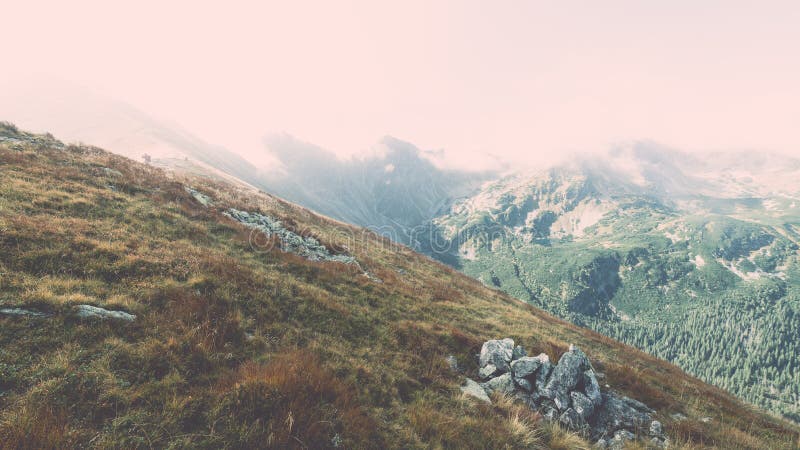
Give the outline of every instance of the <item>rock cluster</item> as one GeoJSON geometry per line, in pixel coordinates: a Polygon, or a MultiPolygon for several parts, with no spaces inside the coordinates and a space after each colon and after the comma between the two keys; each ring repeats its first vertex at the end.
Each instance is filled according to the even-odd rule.
{"type": "Polygon", "coordinates": [[[595,372],[587,356],[573,345],[559,360],[557,364],[552,364],[547,354],[529,357],[523,348],[515,345],[513,339],[501,339],[484,342],[479,357],[479,375],[484,382],[480,384],[470,379],[462,389],[465,393],[485,402],[490,401],[488,396],[495,392],[500,392],[525,403],[542,414],[546,419],[559,422],[567,428],[581,433],[602,448],[621,448],[626,441],[639,437],[647,437],[651,444],[664,447],[668,444],[659,421],[653,420],[654,411],[641,402],[610,392],[602,392],[595,372]]]}
{"type": "Polygon", "coordinates": [[[357,263],[354,257],[344,254],[333,254],[315,238],[308,236],[302,236],[284,227],[280,221],[271,217],[258,213],[242,211],[232,208],[223,214],[248,227],[259,231],[268,237],[275,237],[279,240],[282,251],[294,253],[312,261],[334,261],[348,264],[357,263]]]}
{"type": "Polygon", "coordinates": [[[196,190],[186,186],[185,189],[195,200],[205,207],[209,207],[214,205],[212,199],[208,196],[196,190]]]}

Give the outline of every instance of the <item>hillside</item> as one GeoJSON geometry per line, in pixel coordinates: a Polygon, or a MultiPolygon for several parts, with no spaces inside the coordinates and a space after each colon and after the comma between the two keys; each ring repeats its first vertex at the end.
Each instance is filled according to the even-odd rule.
{"type": "Polygon", "coordinates": [[[675,448],[795,448],[800,442],[794,426],[758,411],[668,364],[596,333],[561,320],[375,234],[324,218],[271,196],[241,187],[198,178],[187,179],[90,147],[65,145],[48,136],[31,135],[0,124],[0,442],[10,448],[259,448],[588,448],[588,442],[495,394],[492,405],[478,403],[460,393],[465,377],[478,378],[479,364],[475,357],[486,340],[509,337],[533,354],[543,352],[557,359],[573,344],[585,351],[609,390],[650,405],[675,448]],[[452,355],[461,372],[451,370],[447,357],[452,355]]]}
{"type": "Polygon", "coordinates": [[[435,220],[435,230],[441,237],[444,261],[454,261],[464,272],[570,321],[586,326],[679,365],[688,372],[760,406],[800,421],[800,348],[796,337],[800,331],[800,275],[798,261],[800,214],[797,177],[800,162],[786,157],[753,154],[705,157],[683,154],[642,142],[604,158],[586,159],[538,173],[516,174],[486,186],[479,194],[459,202],[435,220]]]}

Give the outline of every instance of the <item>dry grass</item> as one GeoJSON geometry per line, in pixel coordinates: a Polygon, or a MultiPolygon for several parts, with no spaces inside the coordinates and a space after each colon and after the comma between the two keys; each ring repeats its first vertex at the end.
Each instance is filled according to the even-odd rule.
{"type": "Polygon", "coordinates": [[[0,416],[0,441],[2,448],[22,450],[58,450],[75,446],[78,442],[71,433],[67,424],[67,414],[63,411],[55,411],[46,407],[36,408],[27,406],[19,410],[10,411],[0,416]]]}
{"type": "Polygon", "coordinates": [[[228,439],[245,447],[292,448],[320,448],[330,446],[333,439],[340,439],[342,444],[349,448],[362,448],[381,445],[374,421],[359,406],[354,390],[343,383],[328,369],[322,366],[315,355],[307,351],[296,350],[289,353],[277,355],[266,364],[248,362],[240,366],[232,378],[222,380],[217,387],[220,392],[220,415],[231,422],[230,429],[235,432],[228,439]]]}
{"type": "Polygon", "coordinates": [[[0,440],[8,447],[48,448],[81,447],[116,448],[325,447],[337,437],[349,448],[587,448],[581,437],[541,421],[532,411],[499,397],[493,406],[477,405],[457,393],[463,377],[450,372],[443,358],[453,354],[469,376],[476,377],[475,355],[484,339],[512,337],[533,353],[545,352],[555,359],[573,342],[585,350],[613,388],[656,407],[673,441],[689,448],[712,444],[722,448],[797,448],[798,435],[795,427],[749,408],[726,393],[702,383],[669,365],[593,332],[570,325],[373,234],[323,218],[269,196],[198,178],[186,182],[214,197],[218,208],[205,209],[185,193],[182,185],[161,171],[91,148],[76,146],[61,150],[45,138],[17,150],[0,143],[0,305],[36,309],[51,314],[45,319],[0,316],[0,440]],[[220,209],[228,206],[273,215],[339,249],[348,248],[361,265],[384,281],[378,284],[339,264],[313,263],[276,249],[265,253],[251,248],[248,231],[223,216],[220,209]],[[76,319],[70,311],[77,302],[136,313],[137,321],[128,324],[76,319]],[[675,423],[668,419],[671,412],[684,412],[691,420],[675,423]],[[722,419],[698,426],[697,418],[707,415],[722,419]],[[105,167],[122,173],[110,176],[105,167]]]}

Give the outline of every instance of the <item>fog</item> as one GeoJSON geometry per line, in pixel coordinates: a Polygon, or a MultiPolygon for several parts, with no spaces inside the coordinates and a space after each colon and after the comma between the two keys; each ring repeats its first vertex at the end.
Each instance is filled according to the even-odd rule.
{"type": "Polygon", "coordinates": [[[507,2],[495,4],[474,1],[408,2],[390,6],[383,1],[231,3],[216,7],[187,2],[137,2],[125,7],[92,0],[63,3],[30,1],[3,6],[8,22],[0,30],[4,62],[0,77],[0,118],[71,140],[128,145],[132,154],[148,144],[113,135],[139,127],[108,128],[108,111],[97,104],[134,109],[143,122],[167,126],[238,153],[258,165],[269,165],[263,137],[285,133],[345,157],[372,152],[384,136],[395,136],[426,150],[438,164],[479,170],[499,160],[533,166],[563,158],[566,153],[604,150],[618,143],[646,139],[684,150],[743,150],[800,154],[800,136],[795,123],[800,114],[800,4],[793,2],[546,2],[507,2]]]}

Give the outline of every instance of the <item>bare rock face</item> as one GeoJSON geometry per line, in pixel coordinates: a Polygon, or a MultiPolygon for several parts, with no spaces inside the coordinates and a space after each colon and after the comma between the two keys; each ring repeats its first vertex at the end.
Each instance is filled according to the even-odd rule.
{"type": "Polygon", "coordinates": [[[489,340],[483,344],[479,359],[479,375],[488,381],[480,384],[467,380],[483,389],[486,396],[498,391],[537,410],[548,420],[557,421],[566,427],[582,434],[603,448],[620,448],[637,436],[648,437],[648,444],[663,447],[668,444],[660,422],[653,420],[654,411],[641,402],[610,392],[602,392],[593,368],[587,355],[573,345],[559,360],[557,365],[552,364],[546,354],[531,357],[510,339],[489,340]]]}

